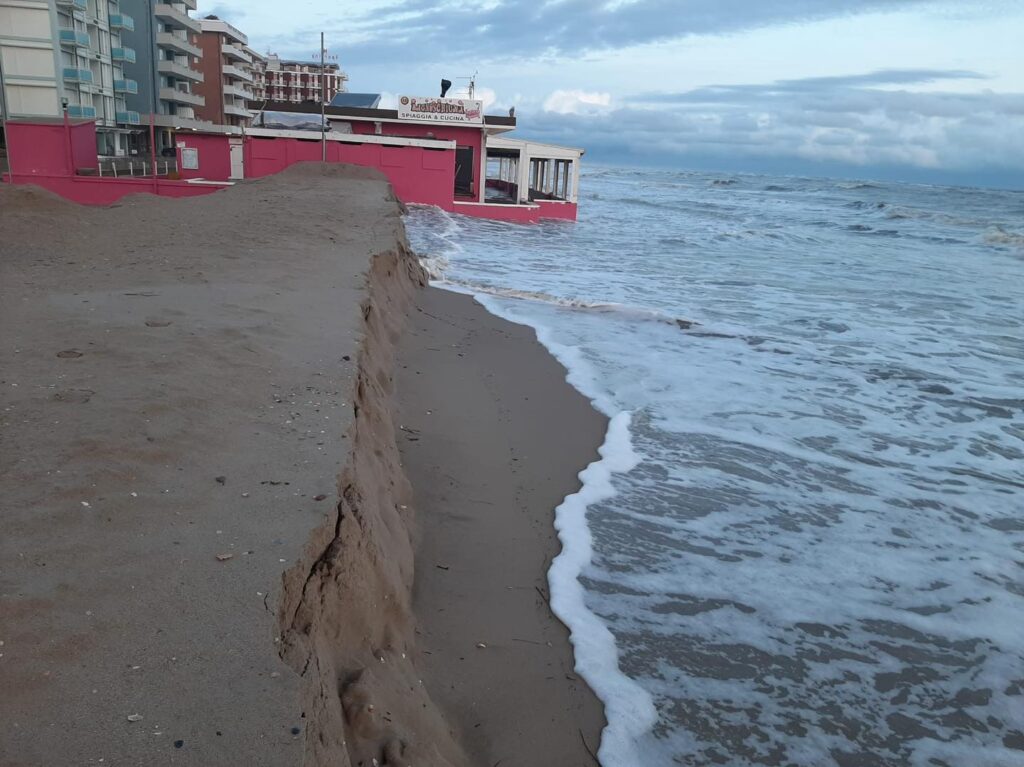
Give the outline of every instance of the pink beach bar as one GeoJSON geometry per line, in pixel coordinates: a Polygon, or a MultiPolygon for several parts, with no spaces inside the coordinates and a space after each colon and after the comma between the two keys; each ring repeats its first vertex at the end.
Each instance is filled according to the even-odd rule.
{"type": "MultiPolygon", "coordinates": [[[[458,99],[418,99],[402,97],[403,107],[395,110],[348,107],[325,107],[324,130],[294,130],[274,126],[237,129],[171,129],[175,157],[140,157],[129,167],[139,166],[142,176],[126,176],[125,168],[106,168],[95,152],[95,124],[88,120],[9,120],[6,124],[9,170],[4,180],[39,185],[78,203],[104,205],[139,192],[170,196],[189,196],[214,192],[242,179],[272,175],[297,162],[323,160],[377,168],[388,178],[403,203],[432,205],[454,213],[529,224],[544,219],[576,220],[581,150],[517,139],[506,135],[517,127],[515,118],[471,114],[468,120],[450,112],[410,112],[408,103],[429,102],[442,108],[458,99]]],[[[320,103],[267,104],[261,114],[294,114],[320,121],[320,103]]]]}

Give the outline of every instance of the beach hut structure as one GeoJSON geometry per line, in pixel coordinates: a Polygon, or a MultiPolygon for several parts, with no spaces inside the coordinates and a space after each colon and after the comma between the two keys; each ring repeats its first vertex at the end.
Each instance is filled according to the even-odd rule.
{"type": "Polygon", "coordinates": [[[582,150],[509,137],[518,124],[514,115],[484,115],[480,100],[400,96],[397,108],[322,105],[318,102],[250,102],[247,108],[255,114],[252,127],[217,126],[209,131],[195,125],[171,126],[172,154],[129,159],[127,170],[84,155],[96,123],[86,120],[10,121],[6,135],[12,164],[6,180],[37,184],[78,202],[104,204],[139,191],[178,196],[208,193],[238,180],[266,176],[303,161],[343,162],[376,168],[387,177],[403,203],[433,205],[454,213],[529,224],[544,219],[576,220],[582,150]]]}

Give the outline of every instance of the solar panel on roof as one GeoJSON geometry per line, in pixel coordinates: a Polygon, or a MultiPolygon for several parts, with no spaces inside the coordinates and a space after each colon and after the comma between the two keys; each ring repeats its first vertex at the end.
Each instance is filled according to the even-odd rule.
{"type": "Polygon", "coordinates": [[[343,107],[377,108],[381,98],[381,94],[369,93],[338,93],[331,99],[330,106],[343,107]]]}

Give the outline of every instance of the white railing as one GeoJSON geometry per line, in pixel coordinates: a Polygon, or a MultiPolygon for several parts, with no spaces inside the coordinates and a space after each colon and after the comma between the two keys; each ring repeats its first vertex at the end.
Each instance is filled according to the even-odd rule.
{"type": "Polygon", "coordinates": [[[177,172],[178,168],[176,158],[157,159],[155,165],[149,160],[124,158],[99,160],[98,173],[99,177],[107,176],[115,178],[134,177],[151,177],[155,174],[152,172],[155,166],[157,176],[164,176],[177,172]]]}

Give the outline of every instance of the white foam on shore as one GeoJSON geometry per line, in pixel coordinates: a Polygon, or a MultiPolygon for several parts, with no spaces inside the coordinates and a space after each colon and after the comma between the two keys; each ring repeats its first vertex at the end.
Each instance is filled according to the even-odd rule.
{"type": "Polygon", "coordinates": [[[578,475],[583,485],[578,492],[568,496],[555,510],[555,525],[562,547],[560,554],[554,559],[548,574],[552,611],[570,630],[575,656],[575,669],[588,683],[604,705],[607,720],[598,754],[602,765],[628,766],[642,764],[636,745],[639,738],[651,730],[658,719],[652,696],[638,684],[621,672],[615,639],[608,627],[586,606],[584,589],[579,579],[584,569],[591,564],[593,554],[592,537],[586,518],[589,505],[612,498],[616,493],[612,483],[613,474],[631,471],[640,460],[633,448],[629,433],[630,413],[623,411],[612,417],[603,445],[599,448],[601,459],[592,463],[578,475]]]}

